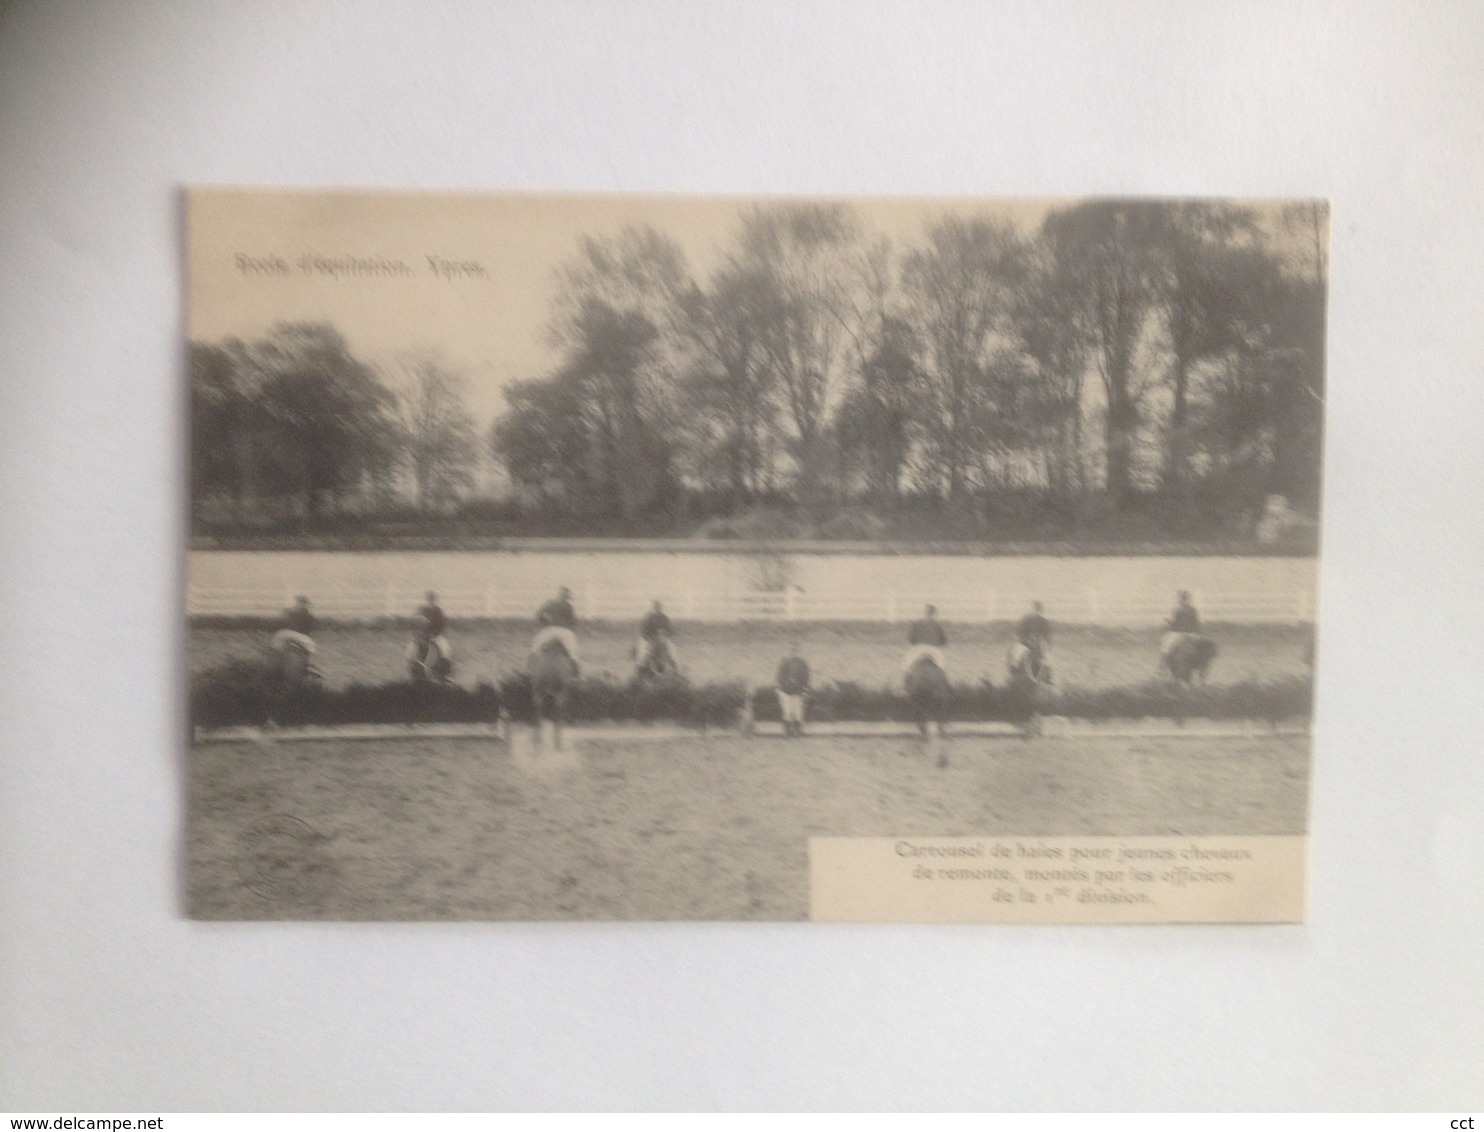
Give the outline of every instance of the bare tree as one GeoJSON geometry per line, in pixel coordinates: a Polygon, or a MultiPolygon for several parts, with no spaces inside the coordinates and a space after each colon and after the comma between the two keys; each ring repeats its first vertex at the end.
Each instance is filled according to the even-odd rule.
{"type": "Polygon", "coordinates": [[[1025,274],[1025,250],[1018,232],[1006,222],[990,217],[948,217],[934,224],[927,232],[925,244],[909,253],[903,268],[903,287],[922,347],[925,399],[922,409],[928,465],[946,497],[957,501],[968,487],[967,474],[993,425],[992,367],[996,353],[1010,347],[1015,296],[1025,274]]]}
{"type": "Polygon", "coordinates": [[[725,485],[735,503],[751,499],[772,479],[770,435],[778,428],[774,396],[777,372],[767,342],[779,317],[777,289],[759,268],[733,262],[724,265],[712,278],[707,289],[694,288],[680,303],[681,322],[690,348],[684,384],[690,454],[696,477],[707,484],[725,485]]]}
{"type": "Polygon", "coordinates": [[[1139,352],[1153,310],[1161,297],[1161,248],[1168,219],[1164,202],[1129,200],[1094,200],[1048,214],[1042,231],[1056,261],[1058,274],[1091,330],[1094,358],[1105,395],[1105,488],[1120,506],[1128,501],[1133,489],[1134,450],[1143,420],[1142,401],[1146,385],[1138,368],[1139,352]]]}
{"type": "Polygon", "coordinates": [[[1327,354],[1326,341],[1328,262],[1328,203],[1323,201],[1304,201],[1287,209],[1284,217],[1287,233],[1293,238],[1287,260],[1288,269],[1277,290],[1272,325],[1286,352],[1277,387],[1275,455],[1272,487],[1312,514],[1317,514],[1322,472],[1322,448],[1327,354]]]}
{"type": "Polygon", "coordinates": [[[550,336],[565,358],[551,380],[572,385],[580,394],[574,402],[581,410],[593,446],[588,481],[600,493],[599,505],[610,513],[630,517],[660,505],[673,494],[678,429],[673,419],[686,347],[678,315],[680,304],[693,285],[684,254],[674,241],[651,228],[626,228],[613,238],[583,237],[574,258],[560,269],[550,336]]]}
{"type": "Polygon", "coordinates": [[[1080,297],[1043,239],[1032,245],[1030,273],[1016,305],[1014,321],[1034,385],[1033,401],[1042,429],[1039,439],[1045,465],[1047,485],[1056,490],[1082,492],[1087,484],[1084,394],[1094,339],[1090,318],[1080,297]]]}
{"type": "MultiPolygon", "coordinates": [[[[1093,200],[1051,211],[1033,238],[999,214],[939,215],[903,255],[865,231],[848,205],[790,204],[750,207],[705,281],[694,281],[676,243],[648,228],[583,239],[559,274],[549,333],[561,359],[547,376],[520,386],[495,434],[497,450],[518,484],[587,517],[612,516],[629,531],[677,521],[687,494],[704,493],[703,507],[743,508],[766,498],[818,508],[866,495],[888,506],[906,490],[931,490],[956,503],[994,504],[995,493],[1099,494],[1123,508],[1138,494],[1178,491],[1179,505],[1149,511],[1155,520],[1194,530],[1264,491],[1282,491],[1301,504],[1317,498],[1319,412],[1323,394],[1324,215],[1322,208],[1292,209],[1285,224],[1258,206],[1202,201],[1093,200]]],[[[224,407],[218,361],[202,356],[202,418],[210,424],[224,407]]]]}
{"type": "Polygon", "coordinates": [[[674,240],[650,227],[626,227],[613,237],[586,236],[580,240],[575,256],[558,269],[552,316],[547,335],[554,346],[566,352],[580,347],[593,304],[602,304],[615,311],[640,313],[657,332],[655,364],[673,371],[675,367],[669,355],[680,329],[674,324],[679,302],[694,286],[685,254],[674,240]]]}
{"type": "Polygon", "coordinates": [[[844,279],[859,239],[859,223],[853,212],[843,205],[810,203],[757,207],[744,213],[733,262],[765,283],[772,293],[765,306],[770,315],[762,343],[793,456],[801,495],[818,498],[828,490],[826,430],[829,416],[842,389],[847,358],[841,321],[844,279]]]}
{"type": "Polygon", "coordinates": [[[465,400],[465,378],[434,357],[425,355],[403,362],[403,380],[399,395],[399,417],[413,486],[415,506],[421,511],[436,510],[452,505],[471,485],[479,448],[477,428],[465,400]]]}
{"type": "Polygon", "coordinates": [[[1315,286],[1322,287],[1327,283],[1328,273],[1329,209],[1327,200],[1306,200],[1294,202],[1283,209],[1281,220],[1282,230],[1287,239],[1280,255],[1291,272],[1301,277],[1306,277],[1315,286]]]}

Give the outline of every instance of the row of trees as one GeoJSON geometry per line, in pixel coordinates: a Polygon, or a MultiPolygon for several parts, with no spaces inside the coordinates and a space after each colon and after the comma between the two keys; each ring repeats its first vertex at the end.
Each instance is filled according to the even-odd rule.
{"type": "Polygon", "coordinates": [[[212,515],[239,520],[290,516],[310,526],[326,511],[354,502],[361,507],[386,507],[405,497],[418,510],[446,510],[469,493],[480,448],[479,431],[466,403],[462,376],[432,356],[408,358],[389,376],[355,357],[342,334],[326,324],[281,324],[260,340],[191,344],[190,351],[192,497],[197,518],[212,515]]]}
{"type": "Polygon", "coordinates": [[[1280,221],[1236,205],[1210,202],[1095,201],[1055,210],[1032,235],[995,216],[946,216],[930,226],[919,244],[900,250],[866,231],[846,205],[761,206],[745,213],[733,244],[707,279],[694,279],[677,245],[651,229],[586,241],[563,275],[551,332],[563,360],[552,374],[514,386],[491,439],[514,481],[550,506],[633,514],[697,486],[737,502],[782,496],[801,504],[930,495],[954,503],[1009,489],[1098,495],[1121,507],[1143,492],[1183,492],[1240,477],[1248,495],[1277,491],[1303,507],[1317,504],[1324,369],[1325,215],[1318,206],[1294,207],[1280,221]]]}
{"type": "MultiPolygon", "coordinates": [[[[774,204],[748,209],[707,275],[698,278],[675,242],[651,228],[586,239],[559,273],[548,333],[558,361],[551,372],[507,387],[507,407],[483,440],[527,505],[574,521],[679,518],[699,498],[714,512],[740,513],[763,501],[823,515],[848,503],[882,511],[932,498],[959,512],[1010,494],[1101,501],[1117,511],[1152,496],[1205,498],[1235,515],[1277,492],[1311,513],[1318,500],[1323,397],[1326,215],[1320,205],[1294,205],[1280,214],[1222,202],[1094,200],[1051,211],[1033,232],[994,215],[943,214],[911,246],[895,247],[843,204],[774,204]]],[[[193,484],[197,503],[261,508],[264,500],[290,500],[306,523],[329,507],[402,494],[422,509],[444,509],[468,495],[482,444],[455,372],[431,358],[412,359],[390,376],[357,359],[339,333],[324,325],[282,325],[259,341],[192,345],[193,484]]]]}

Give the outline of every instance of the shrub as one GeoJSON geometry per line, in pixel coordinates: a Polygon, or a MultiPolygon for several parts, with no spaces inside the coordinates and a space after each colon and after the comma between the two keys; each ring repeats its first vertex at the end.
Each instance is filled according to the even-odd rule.
{"type": "Polygon", "coordinates": [[[212,727],[273,722],[286,725],[319,724],[445,722],[491,722],[499,717],[500,693],[483,682],[471,689],[456,685],[440,685],[397,682],[378,685],[352,684],[342,689],[328,689],[313,680],[290,686],[281,680],[272,666],[264,662],[235,660],[192,678],[189,698],[191,723],[195,726],[212,727]]]}
{"type": "MultiPolygon", "coordinates": [[[[330,689],[313,682],[285,688],[269,665],[259,662],[236,660],[193,678],[190,693],[190,722],[205,727],[245,724],[321,724],[449,722],[494,722],[503,710],[516,720],[529,723],[534,716],[529,679],[523,673],[504,678],[497,687],[482,683],[473,687],[395,682],[330,689]]],[[[1040,713],[1092,720],[1157,718],[1256,719],[1271,721],[1309,718],[1312,708],[1312,686],[1308,679],[1292,679],[1187,688],[1161,683],[1093,689],[1071,688],[1052,690],[1037,701],[1040,713]]],[[[669,722],[698,727],[732,727],[750,693],[741,681],[695,685],[680,679],[634,685],[591,675],[580,680],[569,695],[568,718],[571,722],[669,722]]],[[[905,721],[913,717],[909,701],[901,690],[843,682],[821,686],[810,697],[809,718],[817,722],[905,721]]],[[[955,721],[1018,721],[1029,713],[1029,701],[1007,688],[984,682],[953,685],[948,717],[955,721]]],[[[780,719],[777,695],[771,687],[750,692],[753,715],[762,722],[780,719]]]]}

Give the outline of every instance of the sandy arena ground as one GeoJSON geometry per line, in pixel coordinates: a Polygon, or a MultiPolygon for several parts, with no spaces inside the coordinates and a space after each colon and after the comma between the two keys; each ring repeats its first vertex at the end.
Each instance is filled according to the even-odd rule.
{"type": "Polygon", "coordinates": [[[570,744],[567,753],[537,757],[524,730],[516,746],[471,739],[212,743],[190,751],[187,860],[190,914],[207,919],[585,919],[796,920],[808,916],[807,841],[808,836],[1294,834],[1306,829],[1309,741],[1303,737],[1136,739],[950,739],[950,767],[938,770],[915,739],[684,738],[676,741],[598,740],[570,744]]]}
{"type": "MultiPolygon", "coordinates": [[[[907,627],[886,623],[798,623],[679,624],[675,640],[687,675],[695,682],[743,680],[752,686],[771,684],[778,663],[796,635],[810,664],[816,685],[847,679],[875,688],[899,682],[907,627]]],[[[1060,684],[1091,688],[1142,683],[1153,678],[1160,631],[1065,626],[1057,630],[1052,649],[1053,664],[1060,684]]],[[[1311,630],[1307,627],[1213,625],[1207,630],[1220,648],[1210,679],[1222,684],[1306,675],[1304,652],[1311,630]]],[[[373,626],[326,626],[317,631],[318,663],[330,687],[355,682],[374,684],[404,678],[408,629],[392,625],[373,626]]],[[[527,622],[475,622],[455,625],[450,632],[458,682],[470,686],[481,680],[492,682],[524,665],[533,629],[527,622]]],[[[1013,637],[1012,625],[1002,623],[987,625],[949,625],[949,659],[954,679],[1004,681],[1005,656],[1013,637]]],[[[259,655],[271,634],[264,630],[193,627],[187,633],[191,672],[201,672],[234,657],[259,655]]],[[[592,623],[579,631],[585,671],[627,676],[633,667],[628,655],[636,634],[633,627],[592,623]]]]}

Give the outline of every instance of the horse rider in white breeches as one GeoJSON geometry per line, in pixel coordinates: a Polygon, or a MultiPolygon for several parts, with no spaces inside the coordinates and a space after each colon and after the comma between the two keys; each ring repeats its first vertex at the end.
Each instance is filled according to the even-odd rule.
{"type": "Polygon", "coordinates": [[[285,628],[277,631],[271,641],[271,646],[275,651],[282,652],[291,647],[297,647],[309,655],[313,655],[318,651],[315,643],[310,636],[292,629],[285,628]]]}
{"type": "Polygon", "coordinates": [[[662,643],[668,652],[672,665],[678,669],[679,659],[673,643],[673,625],[659,600],[655,600],[650,610],[642,620],[639,629],[639,635],[632,652],[636,668],[643,669],[657,653],[662,643]]]}
{"type": "Polygon", "coordinates": [[[1171,630],[1167,630],[1161,638],[1160,657],[1162,664],[1167,663],[1169,658],[1177,644],[1186,639],[1195,636],[1195,634],[1171,630]]]}
{"type": "Polygon", "coordinates": [[[577,635],[571,629],[557,625],[548,625],[537,632],[532,640],[531,653],[538,653],[554,642],[559,642],[573,662],[579,660],[577,635]]]}
{"type": "Polygon", "coordinates": [[[948,670],[945,650],[939,646],[928,644],[918,644],[910,647],[905,654],[902,669],[903,678],[921,658],[925,656],[930,657],[939,668],[946,674],[948,670]]]}
{"type": "Polygon", "coordinates": [[[1036,650],[1022,640],[1016,640],[1011,645],[1007,654],[1007,670],[1012,676],[1023,675],[1037,682],[1048,684],[1052,683],[1049,653],[1043,643],[1039,655],[1039,663],[1033,663],[1036,659],[1036,650]]]}

